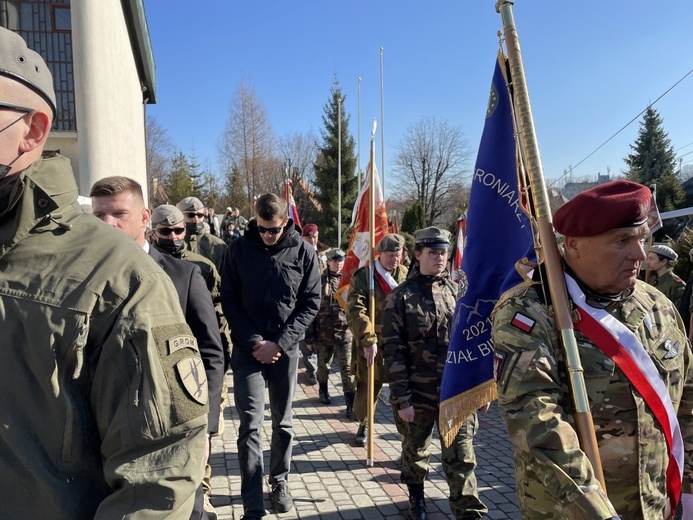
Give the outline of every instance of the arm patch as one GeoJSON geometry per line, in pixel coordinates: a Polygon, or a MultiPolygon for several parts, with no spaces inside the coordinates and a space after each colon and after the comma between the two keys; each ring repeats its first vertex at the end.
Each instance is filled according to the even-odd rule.
{"type": "Polygon", "coordinates": [[[196,341],[189,328],[186,324],[176,324],[152,327],[152,335],[156,344],[160,363],[169,389],[171,400],[171,416],[172,426],[177,426],[208,413],[208,397],[207,378],[196,341]]]}

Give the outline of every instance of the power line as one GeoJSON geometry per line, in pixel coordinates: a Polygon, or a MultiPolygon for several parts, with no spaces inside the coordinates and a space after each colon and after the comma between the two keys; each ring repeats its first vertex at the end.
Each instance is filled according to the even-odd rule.
{"type": "Polygon", "coordinates": [[[681,78],[669,88],[654,101],[651,103],[637,115],[589,154],[581,160],[574,166],[571,166],[569,170],[549,184],[549,186],[553,186],[564,177],[572,172],[577,167],[588,159],[635,121],[644,113],[653,106],[688,76],[693,73],[693,69],[691,69],[681,78]]]}

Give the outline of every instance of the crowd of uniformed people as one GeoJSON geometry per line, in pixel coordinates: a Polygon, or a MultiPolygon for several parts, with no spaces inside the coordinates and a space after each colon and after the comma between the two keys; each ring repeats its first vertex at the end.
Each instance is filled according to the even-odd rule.
{"type": "MultiPolygon", "coordinates": [[[[148,210],[139,184],[123,175],[103,178],[91,188],[93,217],[82,212],[70,164],[60,156],[41,157],[56,109],[52,78],[42,58],[28,49],[20,36],[0,27],[0,319],[5,336],[0,374],[0,518],[216,518],[210,500],[209,437],[221,434],[230,372],[239,422],[237,444],[245,520],[264,517],[262,422],[268,396],[272,428],[268,477],[270,501],[277,514],[294,508],[288,481],[293,441],[292,404],[302,357],[308,384],[317,384],[320,403],[332,404],[328,381],[336,358],[345,406],[344,420],[354,424],[356,446],[365,446],[369,431],[367,373],[372,365],[375,375],[374,405],[387,381],[393,415],[402,443],[401,480],[408,488],[410,519],[428,519],[424,489],[457,290],[449,275],[450,232],[431,226],[416,232],[414,249],[408,257],[403,236],[388,233],[377,243],[374,270],[364,266],[353,273],[345,306],[337,296],[347,253],[339,248],[319,247],[319,229],[312,222],[301,227],[288,217],[287,201],[272,193],[259,196],[250,220],[229,207],[221,220],[195,196],[148,210]],[[375,321],[369,317],[369,287],[374,286],[375,321]]],[[[685,285],[673,272],[677,256],[669,246],[653,245],[647,258],[655,289],[637,279],[644,256],[649,189],[626,181],[615,181],[581,194],[556,213],[555,228],[564,238],[563,260],[567,278],[574,281],[575,323],[605,476],[606,490],[576,440],[566,370],[541,272],[502,296],[494,314],[499,406],[516,449],[517,494],[524,519],[670,519],[679,503],[689,519],[693,474],[693,371],[687,333],[674,304],[680,305],[685,285]],[[589,313],[638,355],[635,372],[605,350],[587,323],[589,313]]],[[[441,447],[451,511],[456,519],[478,519],[489,513],[477,490],[473,441],[479,424],[476,412],[463,425],[450,445],[441,447]]]]}

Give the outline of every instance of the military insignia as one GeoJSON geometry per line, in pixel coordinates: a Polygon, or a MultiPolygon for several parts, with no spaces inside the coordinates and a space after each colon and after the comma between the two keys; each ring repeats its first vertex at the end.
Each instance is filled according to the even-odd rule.
{"type": "Polygon", "coordinates": [[[170,355],[176,352],[185,348],[190,348],[198,352],[198,348],[196,340],[193,336],[187,335],[180,335],[178,336],[172,337],[167,340],[168,348],[168,354],[170,355]]]}
{"type": "Polygon", "coordinates": [[[535,323],[535,321],[528,317],[518,312],[516,312],[514,317],[511,321],[511,325],[521,330],[526,333],[530,333],[535,323]]]}
{"type": "Polygon", "coordinates": [[[669,339],[667,339],[664,344],[664,347],[667,352],[664,356],[664,359],[670,359],[674,358],[678,355],[680,346],[679,341],[673,342],[669,339]]]}
{"type": "Polygon", "coordinates": [[[644,323],[650,333],[654,332],[653,331],[653,326],[652,321],[649,315],[650,314],[645,314],[644,319],[644,323]]]}
{"type": "Polygon", "coordinates": [[[458,269],[458,293],[457,297],[460,298],[464,297],[466,295],[469,285],[467,275],[462,269],[458,269]]]}
{"type": "Polygon", "coordinates": [[[505,354],[501,352],[495,351],[494,353],[493,372],[495,381],[498,381],[499,376],[501,367],[505,357],[505,354]]]}
{"type": "Polygon", "coordinates": [[[183,359],[175,365],[176,370],[183,384],[186,391],[194,400],[203,405],[207,403],[208,399],[208,390],[206,374],[202,360],[197,357],[191,356],[183,359]]]}

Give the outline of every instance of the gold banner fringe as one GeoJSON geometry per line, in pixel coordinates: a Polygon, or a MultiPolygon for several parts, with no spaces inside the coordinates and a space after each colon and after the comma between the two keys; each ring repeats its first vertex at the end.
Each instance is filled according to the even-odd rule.
{"type": "Polygon", "coordinates": [[[439,423],[439,433],[446,447],[450,446],[465,420],[474,412],[486,404],[491,402],[497,399],[497,388],[495,380],[492,379],[465,392],[457,395],[444,401],[440,404],[439,423]]]}

